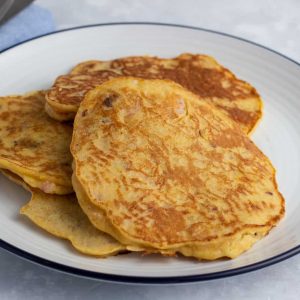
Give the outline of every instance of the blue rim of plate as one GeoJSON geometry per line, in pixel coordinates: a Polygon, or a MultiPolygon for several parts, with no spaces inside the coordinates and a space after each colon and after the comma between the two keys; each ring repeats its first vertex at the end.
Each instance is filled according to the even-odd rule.
{"type": "MultiPolygon", "coordinates": [[[[181,276],[169,277],[142,277],[108,274],[80,269],[57,263],[32,254],[14,246],[0,239],[0,247],[25,259],[43,266],[66,273],[82,277],[112,282],[143,284],[173,284],[197,282],[223,278],[237,275],[257,270],[280,262],[300,253],[300,245],[280,254],[265,260],[245,266],[233,269],[205,274],[181,276]]],[[[41,35],[21,42],[0,51],[0,54],[18,46],[36,39],[46,36],[68,31],[92,27],[123,25],[146,25],[157,26],[176,27],[208,32],[218,35],[224,36],[250,44],[276,54],[293,63],[300,67],[300,63],[274,50],[267,47],[243,38],[229,34],[213,30],[197,27],[184,25],[153,22],[115,22],[111,23],[93,24],[64,29],[41,35]]]]}

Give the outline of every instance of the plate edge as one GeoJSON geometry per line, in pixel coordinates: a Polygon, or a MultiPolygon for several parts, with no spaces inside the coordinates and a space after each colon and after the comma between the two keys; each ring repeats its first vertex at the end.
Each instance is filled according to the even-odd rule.
{"type": "Polygon", "coordinates": [[[293,248],[285,252],[265,260],[245,266],[228,270],[205,274],[168,277],[157,277],[131,276],[110,274],[91,271],[80,269],[55,262],[46,259],[30,253],[6,242],[0,239],[0,247],[7,251],[12,253],[26,260],[51,269],[77,276],[91,279],[112,282],[132,284],[150,284],[156,285],[177,284],[192,283],[213,280],[242,274],[258,270],[262,268],[267,267],[287,259],[299,253],[300,251],[300,245],[293,248]]]}

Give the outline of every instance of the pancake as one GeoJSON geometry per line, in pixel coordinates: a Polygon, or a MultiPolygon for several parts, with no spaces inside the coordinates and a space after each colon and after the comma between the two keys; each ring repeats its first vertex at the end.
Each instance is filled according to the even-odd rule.
{"type": "Polygon", "coordinates": [[[22,178],[29,186],[40,189],[47,193],[56,194],[67,194],[73,192],[71,180],[72,170],[71,166],[72,158],[69,149],[72,133],[72,125],[54,121],[44,110],[45,104],[45,92],[41,91],[37,91],[21,96],[14,96],[0,97],[0,168],[9,170],[22,178]]]}
{"type": "Polygon", "coordinates": [[[268,159],[254,144],[240,128],[219,109],[179,85],[167,80],[146,80],[128,77],[113,79],[90,91],[82,102],[75,119],[71,150],[73,157],[73,186],[81,206],[92,222],[99,229],[108,233],[124,244],[170,254],[181,253],[187,256],[210,260],[222,257],[234,258],[248,249],[257,241],[267,234],[271,228],[277,224],[284,214],[284,200],[277,188],[274,168],[268,159]]]}
{"type": "Polygon", "coordinates": [[[126,247],[121,244],[109,235],[98,230],[92,225],[87,217],[83,212],[78,203],[74,194],[66,195],[52,195],[46,194],[36,189],[32,193],[32,199],[20,210],[21,214],[25,215],[34,223],[39,227],[45,230],[51,234],[61,238],[69,240],[77,250],[85,254],[104,257],[116,254],[121,251],[125,251],[126,247]]]}
{"type": "Polygon", "coordinates": [[[14,182],[22,186],[32,194],[31,200],[25,205],[21,209],[20,213],[27,217],[40,228],[55,236],[68,240],[72,243],[73,247],[82,253],[95,256],[104,257],[116,254],[121,251],[126,250],[126,247],[117,242],[114,238],[96,229],[90,222],[87,217],[82,211],[74,194],[64,195],[52,195],[44,193],[37,189],[30,188],[21,178],[7,170],[0,170],[4,175],[14,182]]]}
{"type": "Polygon", "coordinates": [[[239,79],[231,72],[219,64],[216,60],[209,56],[203,55],[183,54],[179,56],[171,59],[164,59],[156,57],[141,56],[121,58],[109,61],[99,61],[95,60],[82,63],[74,67],[70,74],[58,77],[51,89],[47,94],[47,110],[52,117],[58,120],[66,120],[73,119],[79,106],[85,95],[90,89],[112,78],[123,76],[132,76],[151,79],[169,79],[178,83],[187,88],[202,98],[211,103],[224,110],[228,116],[237,122],[245,133],[250,133],[256,125],[262,114],[262,102],[260,97],[254,88],[249,84],[239,79]]]}

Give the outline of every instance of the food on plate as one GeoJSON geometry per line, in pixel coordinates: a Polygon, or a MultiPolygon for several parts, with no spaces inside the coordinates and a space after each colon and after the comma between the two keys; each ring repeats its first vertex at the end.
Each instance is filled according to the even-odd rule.
{"type": "Polygon", "coordinates": [[[108,61],[91,60],[80,63],[73,68],[69,74],[59,76],[48,91],[37,91],[22,95],[0,97],[0,171],[14,182],[21,185],[32,194],[31,200],[21,208],[21,214],[25,215],[39,227],[58,237],[69,240],[75,248],[82,253],[100,257],[104,257],[130,251],[161,254],[171,256],[179,254],[200,259],[212,260],[225,257],[234,258],[250,248],[278,224],[285,211],[285,202],[277,187],[274,168],[269,160],[248,137],[262,115],[262,102],[260,96],[251,85],[239,79],[210,56],[185,53],[170,59],[146,56],[125,57],[108,61]],[[74,124],[64,121],[75,119],[74,124]]]}
{"type": "Polygon", "coordinates": [[[35,188],[32,192],[32,199],[20,210],[21,214],[25,215],[38,226],[50,233],[58,237],[70,240],[74,247],[81,252],[86,254],[104,257],[116,254],[117,253],[126,250],[126,247],[121,244],[109,235],[96,229],[91,223],[78,204],[75,194],[63,195],[52,195],[44,193],[35,188]]]}
{"type": "Polygon", "coordinates": [[[67,194],[73,191],[71,180],[72,168],[71,169],[72,158],[69,150],[72,134],[72,125],[59,122],[50,118],[44,109],[45,103],[45,91],[36,91],[24,95],[0,97],[0,168],[9,170],[22,178],[29,186],[40,189],[46,193],[57,194],[67,194]]]}
{"type": "Polygon", "coordinates": [[[90,91],[82,101],[75,119],[71,150],[73,157],[73,186],[81,206],[95,227],[111,235],[122,244],[147,249],[148,252],[159,252],[170,255],[178,253],[188,256],[209,260],[225,257],[235,258],[267,234],[273,226],[277,224],[284,214],[284,200],[277,187],[274,168],[268,158],[259,150],[238,125],[226,116],[223,111],[207,102],[205,98],[199,97],[176,83],[166,80],[149,80],[129,77],[111,79],[90,91]]]}
{"type": "Polygon", "coordinates": [[[213,58],[207,55],[191,54],[185,53],[174,58],[168,59],[145,56],[137,56],[121,58],[109,61],[104,61],[94,60],[81,63],[74,67],[70,74],[59,76],[52,87],[48,92],[46,96],[47,100],[46,109],[50,116],[60,121],[73,119],[83,98],[88,91],[109,79],[122,76],[132,76],[151,79],[169,79],[178,83],[187,88],[199,96],[204,100],[215,105],[224,111],[231,118],[237,122],[244,132],[250,133],[256,125],[262,114],[262,100],[253,86],[239,79],[230,71],[222,66],[213,58]]]}
{"type": "Polygon", "coordinates": [[[64,195],[59,195],[47,194],[36,188],[32,188],[25,183],[22,178],[7,170],[0,170],[4,175],[14,182],[22,186],[26,189],[31,192],[32,196],[29,202],[21,208],[20,212],[28,218],[39,227],[45,230],[51,234],[58,237],[69,240],[75,248],[82,253],[102,257],[110,256],[127,249],[122,245],[110,236],[96,229],[90,222],[87,217],[82,211],[74,194],[64,195]]]}

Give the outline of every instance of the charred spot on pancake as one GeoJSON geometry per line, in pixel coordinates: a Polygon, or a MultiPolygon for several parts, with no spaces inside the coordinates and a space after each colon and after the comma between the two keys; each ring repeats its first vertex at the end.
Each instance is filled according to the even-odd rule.
{"type": "Polygon", "coordinates": [[[103,106],[105,106],[107,108],[111,108],[113,107],[113,103],[117,100],[118,96],[117,94],[109,94],[105,96],[103,102],[102,101],[103,106]]]}
{"type": "Polygon", "coordinates": [[[273,193],[268,191],[267,190],[266,194],[271,195],[273,195],[273,193]]]}
{"type": "Polygon", "coordinates": [[[13,142],[15,147],[17,147],[17,146],[21,148],[37,148],[40,144],[40,143],[33,140],[29,138],[25,138],[17,140],[16,140],[13,142]]]}
{"type": "Polygon", "coordinates": [[[87,109],[83,110],[83,111],[81,115],[84,117],[87,115],[88,110],[87,109]]]}

